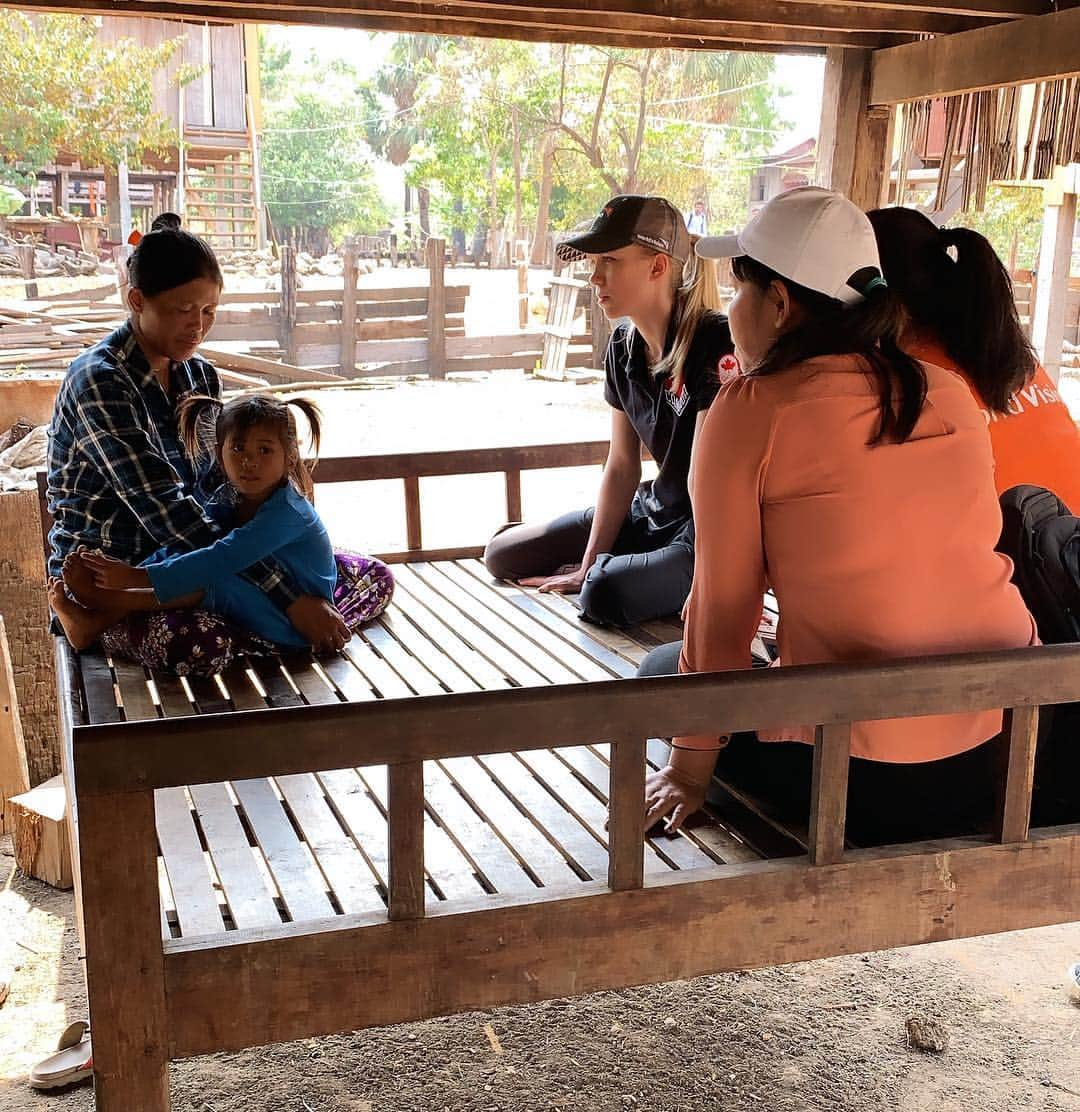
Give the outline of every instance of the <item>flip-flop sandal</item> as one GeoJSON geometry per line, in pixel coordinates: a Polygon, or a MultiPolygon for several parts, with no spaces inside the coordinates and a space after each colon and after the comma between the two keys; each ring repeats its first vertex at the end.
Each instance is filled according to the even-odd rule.
{"type": "Polygon", "coordinates": [[[57,1051],[37,1064],[31,1071],[29,1077],[30,1087],[37,1090],[47,1090],[72,1085],[93,1077],[93,1066],[89,1024],[84,1021],[75,1021],[62,1033],[57,1045],[57,1051]]]}

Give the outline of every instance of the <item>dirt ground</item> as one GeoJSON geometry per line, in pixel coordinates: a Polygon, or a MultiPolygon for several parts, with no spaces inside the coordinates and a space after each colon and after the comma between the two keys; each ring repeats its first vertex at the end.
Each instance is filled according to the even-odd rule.
{"type": "MultiPolygon", "coordinates": [[[[1080,957],[1080,924],[1035,931],[697,979],[693,981],[492,1011],[180,1062],[170,1070],[176,1112],[608,1112],[626,1109],[659,1112],[790,1110],[794,1112],[1061,1112],[1080,1109],[1080,1012],[1065,988],[1065,967],[1080,957]],[[944,1023],[950,1046],[938,1056],[906,1047],[905,1021],[916,1014],[944,1023]],[[484,1029],[490,1023],[502,1052],[497,1053],[484,1029]]],[[[609,422],[599,387],[550,384],[508,374],[444,384],[422,382],[318,393],[328,416],[325,455],[604,438],[609,422]]],[[[67,1022],[86,1014],[72,897],[17,875],[8,843],[0,842],[0,978],[11,981],[11,996],[0,1009],[0,1112],[92,1112],[89,1085],[56,1095],[34,1095],[24,1081],[31,1065],[50,1050],[67,1022]]],[[[423,481],[426,544],[480,543],[503,518],[501,477],[423,481]]],[[[399,544],[405,535],[399,483],[323,491],[319,503],[336,541],[372,550],[399,544]]],[[[525,513],[539,518],[590,501],[599,473],[595,468],[524,480],[525,513]]]]}
{"type": "MultiPolygon", "coordinates": [[[[1064,968],[1080,955],[1080,924],[703,978],[687,982],[477,1013],[180,1062],[170,1068],[176,1112],[612,1112],[629,1108],[649,1112],[748,1112],[752,1110],[806,1112],[1063,1112],[1080,1109],[1080,1011],[1065,992],[1064,968]],[[944,1054],[928,1055],[906,1047],[905,1022],[915,1014],[943,1023],[950,1039],[944,1054]],[[502,1052],[497,1054],[484,1029],[490,1023],[502,1052]]],[[[85,1006],[72,897],[16,875],[9,845],[0,843],[0,960],[12,982],[11,996],[0,1011],[0,1112],[93,1112],[89,1085],[53,1095],[35,1094],[25,1086],[26,1071],[85,1006]]]]}

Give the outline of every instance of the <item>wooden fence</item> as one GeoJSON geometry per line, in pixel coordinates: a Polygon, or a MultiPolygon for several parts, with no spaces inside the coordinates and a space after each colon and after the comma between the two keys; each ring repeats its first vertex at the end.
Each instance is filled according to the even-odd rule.
{"type": "MultiPolygon", "coordinates": [[[[1020,320],[1026,334],[1030,336],[1035,307],[1036,285],[1035,275],[1029,270],[1017,270],[1012,275],[1014,295],[1020,320]]],[[[1080,345],[1080,277],[1071,277],[1068,282],[1068,290],[1066,298],[1064,341],[1076,345],[1080,345]]]]}
{"type": "MultiPolygon", "coordinates": [[[[445,243],[434,237],[427,242],[428,285],[404,287],[357,287],[359,247],[353,242],[345,248],[343,282],[335,287],[297,289],[292,248],[282,247],[282,290],[276,291],[225,292],[209,343],[245,342],[256,355],[272,359],[280,355],[289,365],[330,370],[344,377],[424,375],[442,379],[447,373],[500,369],[532,370],[541,356],[544,334],[539,330],[499,335],[465,337],[464,314],[470,286],[445,283],[445,243]]],[[[569,367],[595,366],[590,333],[570,336],[569,367]]],[[[256,373],[269,371],[264,364],[256,373]]]]}

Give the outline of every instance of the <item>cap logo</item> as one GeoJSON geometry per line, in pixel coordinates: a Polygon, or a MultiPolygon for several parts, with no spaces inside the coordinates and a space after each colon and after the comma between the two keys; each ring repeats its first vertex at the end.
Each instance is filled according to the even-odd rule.
{"type": "Polygon", "coordinates": [[[636,239],[655,247],[659,250],[666,253],[671,250],[669,243],[665,240],[655,236],[645,233],[638,232],[634,234],[636,239]]]}

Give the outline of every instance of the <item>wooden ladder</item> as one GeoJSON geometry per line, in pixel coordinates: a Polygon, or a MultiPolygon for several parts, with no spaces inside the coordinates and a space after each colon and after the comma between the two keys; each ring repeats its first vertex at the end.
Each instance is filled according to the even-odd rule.
{"type": "MultiPolygon", "coordinates": [[[[185,225],[217,249],[232,250],[256,249],[258,242],[258,220],[252,151],[246,133],[238,132],[234,135],[235,146],[198,146],[198,134],[190,132],[192,142],[185,154],[184,188],[185,196],[185,225]]],[[[215,129],[214,136],[222,134],[215,129]]]]}

